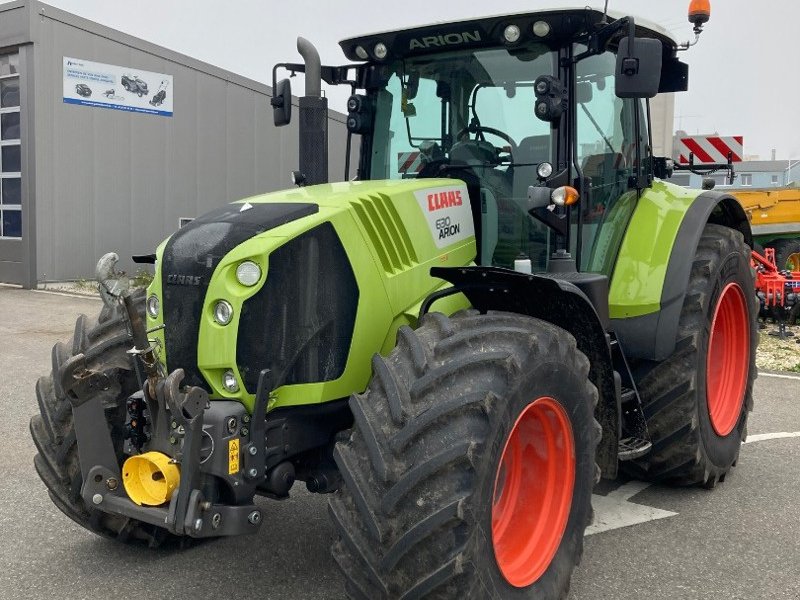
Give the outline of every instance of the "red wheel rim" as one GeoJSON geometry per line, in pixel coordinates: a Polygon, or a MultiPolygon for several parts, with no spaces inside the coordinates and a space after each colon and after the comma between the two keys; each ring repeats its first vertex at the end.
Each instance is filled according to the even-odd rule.
{"type": "Polygon", "coordinates": [[[538,580],[547,569],[556,553],[566,528],[571,508],[575,476],[575,452],[572,428],[568,415],[560,403],[550,397],[540,397],[525,408],[512,428],[502,453],[495,479],[492,512],[492,540],[496,562],[506,580],[515,587],[526,587],[538,580]]]}
{"type": "Polygon", "coordinates": [[[733,430],[739,419],[743,402],[750,362],[750,326],[744,293],[738,284],[730,283],[723,290],[714,313],[709,340],[706,370],[706,395],[711,424],[717,435],[725,437],[733,430]]]}

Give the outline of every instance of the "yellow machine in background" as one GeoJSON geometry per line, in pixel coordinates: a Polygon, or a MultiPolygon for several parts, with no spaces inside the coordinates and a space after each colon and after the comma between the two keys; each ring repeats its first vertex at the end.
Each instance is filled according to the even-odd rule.
{"type": "Polygon", "coordinates": [[[785,187],[730,190],[743,206],[749,217],[755,242],[765,248],[774,247],[777,267],[800,272],[800,183],[796,182],[785,187]]]}

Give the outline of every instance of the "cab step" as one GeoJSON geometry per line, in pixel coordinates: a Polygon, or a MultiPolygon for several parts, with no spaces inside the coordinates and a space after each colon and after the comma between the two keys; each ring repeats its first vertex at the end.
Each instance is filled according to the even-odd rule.
{"type": "Polygon", "coordinates": [[[652,443],[648,440],[632,437],[628,437],[620,440],[618,446],[618,461],[629,461],[640,457],[648,453],[652,447],[652,443]]]}

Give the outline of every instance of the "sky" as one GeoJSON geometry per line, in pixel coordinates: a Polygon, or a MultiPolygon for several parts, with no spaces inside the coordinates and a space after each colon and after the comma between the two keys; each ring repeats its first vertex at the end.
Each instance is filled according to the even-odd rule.
{"type": "MultiPolygon", "coordinates": [[[[273,65],[278,62],[300,62],[295,40],[299,34],[315,43],[325,64],[346,64],[337,41],[355,35],[443,21],[477,17],[494,13],[528,12],[539,9],[582,5],[581,1],[563,2],[556,0],[506,0],[492,4],[481,0],[405,0],[401,2],[340,0],[333,2],[317,0],[294,0],[283,2],[261,0],[139,0],[130,3],[118,0],[47,0],[48,4],[269,85],[273,65]]],[[[779,159],[800,159],[800,50],[797,45],[797,25],[800,21],[800,3],[796,0],[712,0],[712,14],[698,45],[680,54],[690,66],[689,91],[676,95],[675,128],[694,133],[714,133],[744,136],[745,154],[768,159],[775,148],[779,159]]],[[[661,24],[683,42],[693,37],[687,17],[688,0],[609,0],[609,9],[642,17],[661,24]]],[[[343,111],[345,94],[330,93],[332,107],[343,111]]],[[[602,5],[602,0],[594,0],[592,6],[602,5]]],[[[292,90],[301,93],[301,84],[292,90]]]]}

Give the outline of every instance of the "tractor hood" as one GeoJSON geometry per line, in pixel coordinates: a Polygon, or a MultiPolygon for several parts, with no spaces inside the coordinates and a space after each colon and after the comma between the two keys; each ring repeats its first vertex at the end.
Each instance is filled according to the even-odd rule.
{"type": "Polygon", "coordinates": [[[160,359],[168,371],[183,368],[186,384],[204,387],[213,397],[252,402],[259,371],[268,367],[275,376],[277,402],[311,402],[316,398],[334,399],[345,390],[365,386],[370,356],[394,341],[395,327],[415,320],[420,302],[433,290],[446,284],[429,276],[432,266],[464,266],[473,262],[476,252],[473,211],[465,183],[450,178],[334,183],[303,187],[257,196],[217,208],[180,229],[157,249],[156,275],[147,295],[157,297],[158,314],[148,313],[148,326],[162,348],[160,359]],[[241,283],[236,271],[244,261],[255,263],[261,274],[257,282],[241,283]],[[224,391],[219,384],[226,372],[235,374],[240,389],[224,391]],[[221,300],[229,304],[230,322],[220,323],[214,311],[221,300]],[[313,397],[302,384],[316,384],[313,397]]]}

